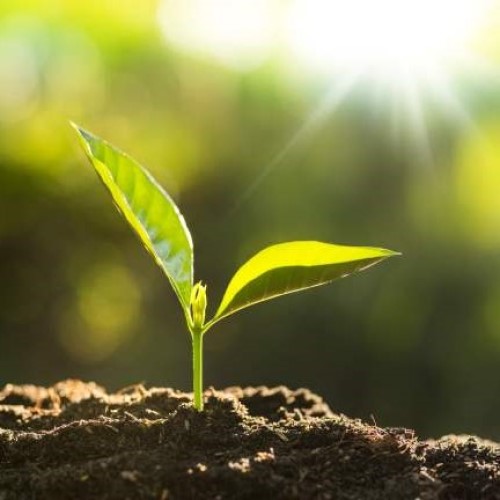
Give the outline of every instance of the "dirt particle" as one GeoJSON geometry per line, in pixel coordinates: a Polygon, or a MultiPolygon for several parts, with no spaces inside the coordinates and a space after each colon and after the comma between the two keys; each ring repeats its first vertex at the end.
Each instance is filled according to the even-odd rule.
{"type": "Polygon", "coordinates": [[[124,479],[132,482],[136,482],[138,480],[139,474],[137,471],[129,471],[125,470],[120,472],[120,476],[124,479]]]}

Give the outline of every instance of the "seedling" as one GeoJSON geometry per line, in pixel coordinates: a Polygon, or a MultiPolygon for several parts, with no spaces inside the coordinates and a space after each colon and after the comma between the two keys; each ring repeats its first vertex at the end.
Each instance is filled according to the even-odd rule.
{"type": "Polygon", "coordinates": [[[219,321],[244,308],[275,297],[325,284],[369,267],[399,253],[379,248],[337,245],[314,241],[293,241],[269,246],[252,257],[233,276],[212,319],[206,321],[207,292],[201,281],[194,284],[193,246],[191,236],[184,219],[174,202],[147,170],[130,157],[105,141],[74,125],[86,153],[100,178],[110,193],[116,206],[139,237],[141,242],[167,277],[181,305],[192,342],[194,407],[201,412],[203,408],[203,341],[205,333],[219,321]]]}

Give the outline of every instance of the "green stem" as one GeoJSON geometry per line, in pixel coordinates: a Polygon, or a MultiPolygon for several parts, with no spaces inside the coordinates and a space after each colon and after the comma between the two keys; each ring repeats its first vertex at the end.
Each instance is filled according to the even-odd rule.
{"type": "Polygon", "coordinates": [[[203,411],[203,333],[199,330],[192,331],[193,370],[193,382],[194,404],[195,408],[199,411],[203,411]]]}

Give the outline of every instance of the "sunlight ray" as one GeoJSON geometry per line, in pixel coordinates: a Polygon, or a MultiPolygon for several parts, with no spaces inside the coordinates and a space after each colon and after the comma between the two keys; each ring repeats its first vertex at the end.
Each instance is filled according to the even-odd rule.
{"type": "Polygon", "coordinates": [[[459,128],[471,131],[477,131],[477,126],[470,114],[457,96],[453,85],[448,75],[434,65],[426,74],[425,83],[426,87],[432,94],[437,104],[444,110],[445,114],[455,122],[459,128]]]}
{"type": "Polygon", "coordinates": [[[434,162],[431,145],[419,92],[418,83],[407,67],[406,71],[402,72],[402,90],[404,102],[408,116],[409,124],[415,144],[415,151],[417,160],[424,166],[428,167],[432,167],[434,162]]]}
{"type": "Polygon", "coordinates": [[[261,171],[250,185],[239,197],[234,204],[231,213],[237,211],[244,203],[248,201],[262,183],[283,161],[289,154],[304,144],[324,123],[329,116],[340,106],[359,80],[361,76],[361,72],[351,72],[350,74],[342,78],[334,85],[330,89],[322,100],[313,110],[304,123],[291,137],[288,141],[261,171]]]}

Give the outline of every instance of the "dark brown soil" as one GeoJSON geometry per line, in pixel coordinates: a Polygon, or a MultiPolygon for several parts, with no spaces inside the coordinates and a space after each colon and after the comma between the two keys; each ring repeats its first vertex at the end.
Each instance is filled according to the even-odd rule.
{"type": "Polygon", "coordinates": [[[448,436],[436,441],[419,441],[411,430],[377,427],[333,413],[319,397],[304,389],[292,391],[284,387],[230,388],[220,392],[212,390],[206,392],[206,411],[200,414],[192,409],[190,395],[165,388],[146,389],[141,384],[110,395],[98,385],[66,380],[49,388],[7,385],[0,393],[0,500],[23,499],[251,499],[500,499],[500,445],[469,436],[448,436]]]}

